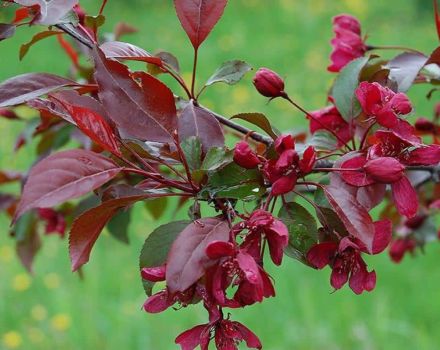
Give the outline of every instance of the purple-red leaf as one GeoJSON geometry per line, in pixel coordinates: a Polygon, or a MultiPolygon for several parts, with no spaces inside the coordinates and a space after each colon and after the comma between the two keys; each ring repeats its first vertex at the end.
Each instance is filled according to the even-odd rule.
{"type": "Polygon", "coordinates": [[[76,198],[88,193],[101,186],[117,175],[122,169],[111,160],[101,155],[88,151],[78,149],[65,151],[54,154],[42,160],[31,169],[15,214],[14,221],[25,212],[34,208],[43,208],[52,207],[71,199],[76,198]]]}
{"type": "Polygon", "coordinates": [[[364,243],[368,251],[372,252],[373,243],[375,232],[375,228],[371,217],[366,209],[357,201],[355,197],[343,189],[338,187],[326,186],[324,189],[327,199],[345,226],[347,230],[353,237],[357,238],[364,243]]]}
{"type": "Polygon", "coordinates": [[[16,26],[11,24],[0,23],[0,41],[11,37],[15,34],[16,28],[16,26]]]}
{"type": "Polygon", "coordinates": [[[390,70],[389,77],[398,83],[398,92],[406,92],[411,86],[419,73],[428,61],[428,57],[420,53],[409,52],[405,52],[400,54],[388,62],[386,68],[390,70]]]}
{"type": "Polygon", "coordinates": [[[83,132],[104,149],[119,156],[121,155],[116,137],[111,127],[102,116],[90,109],[80,106],[64,105],[69,112],[79,129],[83,132]]]}
{"type": "Polygon", "coordinates": [[[62,77],[50,74],[42,73],[30,73],[17,76],[9,79],[0,84],[0,107],[6,107],[21,104],[64,87],[78,85],[74,81],[66,79],[62,77]]]}
{"type": "Polygon", "coordinates": [[[202,144],[204,153],[206,152],[212,147],[224,147],[224,137],[222,128],[216,118],[206,110],[196,106],[191,102],[189,102],[182,112],[178,119],[178,129],[180,142],[192,136],[198,137],[202,144]]]}
{"type": "Polygon", "coordinates": [[[66,22],[64,19],[68,13],[78,2],[78,0],[53,0],[49,1],[43,0],[13,0],[18,4],[28,7],[38,5],[39,11],[32,22],[38,24],[44,25],[48,25],[48,26],[66,22]]]}
{"type": "Polygon", "coordinates": [[[174,0],[174,3],[178,17],[193,46],[197,50],[199,47],[207,37],[222,15],[228,0],[174,0]]]}
{"type": "Polygon", "coordinates": [[[147,62],[155,65],[162,66],[162,61],[160,57],[155,57],[148,52],[143,49],[136,46],[132,44],[123,42],[114,41],[110,42],[103,43],[100,47],[106,58],[111,58],[121,60],[131,60],[147,62]]]}
{"type": "Polygon", "coordinates": [[[22,60],[25,56],[31,47],[32,46],[36,43],[49,37],[60,34],[64,34],[63,33],[62,31],[56,31],[48,30],[50,31],[45,31],[38,33],[35,35],[33,37],[28,43],[24,44],[20,47],[19,55],[19,59],[22,60]]]}
{"type": "Polygon", "coordinates": [[[434,4],[435,20],[436,27],[437,31],[438,38],[440,41],[440,12],[438,6],[437,0],[433,0],[434,4]]]}
{"type": "Polygon", "coordinates": [[[227,241],[229,237],[229,227],[227,222],[218,218],[203,218],[190,224],[182,231],[174,242],[169,253],[167,262],[166,279],[169,290],[172,293],[185,290],[198,280],[203,275],[204,271],[213,261],[209,259],[206,253],[206,248],[211,242],[218,241],[227,241]]]}
{"type": "Polygon", "coordinates": [[[132,136],[144,141],[171,142],[173,133],[177,128],[177,120],[176,109],[173,95],[170,89],[157,79],[145,73],[140,74],[142,86],[133,80],[127,67],[119,62],[107,59],[100,49],[94,51],[96,69],[95,78],[99,86],[99,97],[108,115],[120,129],[132,136]]]}
{"type": "Polygon", "coordinates": [[[139,194],[137,195],[130,195],[126,197],[117,198],[109,200],[96,207],[85,212],[75,220],[72,226],[69,237],[69,250],[71,261],[72,271],[76,271],[81,266],[88,262],[91,251],[102,230],[109,221],[119,210],[147,197],[149,195],[143,194],[139,194]]]}

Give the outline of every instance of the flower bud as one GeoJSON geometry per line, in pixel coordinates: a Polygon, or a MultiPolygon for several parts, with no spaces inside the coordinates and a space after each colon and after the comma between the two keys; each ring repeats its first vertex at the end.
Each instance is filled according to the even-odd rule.
{"type": "Polygon", "coordinates": [[[394,158],[390,157],[381,157],[368,161],[363,167],[366,173],[377,182],[386,183],[393,183],[399,181],[403,177],[403,173],[405,168],[399,161],[394,158]]]}
{"type": "Polygon", "coordinates": [[[166,268],[165,265],[161,265],[163,266],[145,268],[144,267],[141,271],[141,275],[143,279],[152,282],[157,282],[164,281],[165,279],[166,268]]]}
{"type": "Polygon", "coordinates": [[[234,161],[240,166],[244,168],[249,169],[256,168],[260,164],[260,160],[259,160],[257,155],[250,147],[247,142],[241,141],[236,144],[233,157],[234,161]]]}
{"type": "Polygon", "coordinates": [[[431,121],[425,118],[421,117],[416,120],[415,125],[416,130],[420,132],[427,132],[429,133],[434,131],[435,129],[435,124],[431,121]]]}
{"type": "Polygon", "coordinates": [[[260,68],[256,73],[253,82],[255,86],[259,93],[266,97],[274,98],[279,97],[283,97],[287,95],[284,91],[284,87],[285,87],[283,79],[275,72],[269,69],[265,68],[260,68]]]}

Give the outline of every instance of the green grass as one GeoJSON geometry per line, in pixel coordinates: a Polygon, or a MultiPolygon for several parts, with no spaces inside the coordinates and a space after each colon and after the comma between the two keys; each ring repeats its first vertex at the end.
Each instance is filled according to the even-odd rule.
{"type": "MultiPolygon", "coordinates": [[[[130,228],[131,246],[122,245],[105,234],[99,239],[90,262],[85,268],[85,281],[70,272],[66,241],[52,236],[44,237],[44,246],[36,261],[35,276],[29,277],[14,256],[13,241],[8,238],[8,222],[4,216],[0,216],[0,348],[39,349],[109,349],[149,349],[159,350],[176,349],[172,339],[182,331],[207,319],[204,311],[197,307],[150,316],[139,309],[145,299],[138,276],[137,259],[143,240],[158,225],[140,208],[136,208],[136,214],[130,228]]],[[[347,288],[331,294],[328,269],[317,272],[286,258],[282,267],[269,269],[276,281],[277,297],[246,309],[233,311],[233,318],[245,323],[261,337],[266,350],[311,349],[437,349],[440,342],[439,298],[440,272],[438,266],[439,244],[431,244],[424,255],[414,259],[408,258],[400,265],[393,265],[386,255],[368,258],[369,264],[378,273],[378,283],[374,292],[357,297],[347,288]]],[[[344,11],[360,17],[370,42],[379,45],[404,45],[428,52],[438,46],[429,1],[366,1],[358,0],[333,1],[319,0],[232,0],[222,20],[202,48],[199,69],[200,84],[224,61],[231,59],[244,59],[255,67],[268,66],[287,78],[287,89],[292,97],[309,110],[322,107],[333,76],[326,72],[330,50],[328,42],[332,35],[330,17],[344,11]]],[[[190,46],[174,14],[171,1],[146,0],[109,1],[106,29],[110,29],[119,20],[135,24],[141,31],[124,39],[151,51],[162,49],[172,52],[179,57],[183,72],[189,74],[192,60],[190,46]]],[[[240,112],[257,111],[265,112],[280,129],[306,130],[303,116],[279,100],[269,104],[253,90],[250,75],[236,87],[213,86],[201,101],[226,116],[240,112]]],[[[61,51],[52,39],[36,44],[22,62],[18,62],[18,48],[30,38],[30,30],[23,28],[14,39],[0,42],[0,81],[20,73],[43,71],[64,74],[68,66],[61,51]]],[[[25,170],[33,158],[31,146],[16,155],[11,152],[13,143],[21,124],[0,121],[0,168],[25,170]]],[[[432,103],[425,103],[426,86],[418,86],[409,93],[418,109],[417,115],[431,115],[432,103]]],[[[162,222],[186,215],[183,210],[177,213],[170,207],[162,222]]],[[[98,1],[84,1],[88,9],[97,9],[98,1]]]]}

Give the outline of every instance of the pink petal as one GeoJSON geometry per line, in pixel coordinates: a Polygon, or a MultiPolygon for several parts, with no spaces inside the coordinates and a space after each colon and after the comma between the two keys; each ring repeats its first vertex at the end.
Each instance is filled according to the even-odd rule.
{"type": "Polygon", "coordinates": [[[235,245],[229,242],[219,241],[213,241],[207,246],[206,251],[207,256],[211,259],[216,259],[227,256],[233,256],[235,252],[235,245]]]}
{"type": "Polygon", "coordinates": [[[280,265],[282,261],[284,248],[288,245],[289,234],[287,228],[284,223],[279,220],[274,220],[269,229],[269,230],[265,231],[269,247],[269,249],[272,260],[276,265],[280,265]]]}
{"type": "Polygon", "coordinates": [[[375,230],[375,236],[374,236],[372,252],[373,254],[377,254],[383,251],[389,244],[391,240],[392,236],[392,222],[388,218],[384,220],[374,222],[375,230]]]}
{"type": "Polygon", "coordinates": [[[349,271],[347,270],[341,270],[333,269],[331,274],[331,278],[330,282],[333,288],[337,289],[337,290],[341,288],[345,285],[348,280],[349,275],[349,271]]]}
{"type": "Polygon", "coordinates": [[[237,255],[236,259],[239,266],[246,278],[250,283],[255,284],[259,283],[261,280],[259,272],[258,266],[254,258],[250,255],[244,252],[240,251],[237,255]]]}
{"type": "Polygon", "coordinates": [[[172,305],[172,304],[168,299],[168,294],[166,290],[159,292],[149,297],[146,301],[143,306],[144,310],[149,313],[159,313],[166,310],[166,309],[172,305]]]}
{"type": "Polygon", "coordinates": [[[250,330],[239,322],[232,322],[237,329],[241,334],[244,341],[245,341],[248,348],[258,349],[262,349],[262,345],[258,337],[250,330]]]}
{"type": "Polygon", "coordinates": [[[354,186],[359,187],[367,186],[372,184],[376,181],[367,175],[363,168],[367,161],[364,156],[358,156],[350,159],[342,163],[341,168],[344,169],[351,169],[346,171],[341,171],[341,176],[344,181],[350,185],[354,186]]]}
{"type": "Polygon", "coordinates": [[[281,177],[272,184],[272,195],[276,196],[280,195],[285,194],[293,190],[296,184],[297,179],[296,175],[293,173],[289,175],[281,177]]]}
{"type": "Polygon", "coordinates": [[[181,346],[181,350],[194,350],[199,344],[200,346],[202,334],[207,330],[208,325],[203,324],[205,325],[199,325],[192,328],[182,333],[175,339],[175,343],[181,346]]]}
{"type": "Polygon", "coordinates": [[[322,269],[323,268],[330,263],[331,260],[334,256],[338,248],[337,243],[333,242],[325,242],[314,245],[308,252],[307,255],[307,261],[314,267],[318,269],[322,269]]]}
{"type": "Polygon", "coordinates": [[[402,179],[392,184],[391,185],[393,199],[399,213],[409,218],[410,218],[416,215],[418,210],[418,196],[416,191],[413,187],[405,175],[402,179]]]}
{"type": "Polygon", "coordinates": [[[440,145],[430,145],[430,146],[418,148],[411,152],[407,163],[411,165],[437,165],[440,161],[440,145]]]}
{"type": "Polygon", "coordinates": [[[141,271],[141,275],[143,279],[152,282],[157,282],[164,281],[165,279],[166,265],[161,265],[163,266],[155,267],[143,268],[141,271]]]}

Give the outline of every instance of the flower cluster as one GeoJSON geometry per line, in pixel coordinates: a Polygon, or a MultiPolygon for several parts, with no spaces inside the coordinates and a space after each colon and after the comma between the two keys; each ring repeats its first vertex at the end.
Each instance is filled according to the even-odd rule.
{"type": "MultiPolygon", "coordinates": [[[[243,325],[223,318],[223,308],[236,308],[248,306],[267,298],[275,296],[275,291],[270,277],[263,267],[263,255],[267,244],[272,261],[277,265],[281,264],[284,250],[288,243],[288,229],[282,222],[263,209],[257,209],[248,217],[231,227],[228,241],[214,240],[208,243],[203,255],[205,260],[203,276],[184,291],[172,293],[166,288],[149,297],[144,304],[145,311],[152,313],[162,312],[177,302],[182,306],[202,300],[210,316],[210,322],[193,328],[177,336],[176,343],[180,344],[183,350],[191,350],[200,345],[202,349],[206,349],[213,333],[218,349],[237,349],[237,343],[244,340],[249,348],[261,349],[261,345],[257,337],[243,325]],[[232,299],[227,295],[234,289],[232,299]]],[[[167,267],[165,263],[161,266],[142,269],[141,274],[145,281],[153,282],[166,281],[167,267]]]]}
{"type": "Polygon", "coordinates": [[[366,53],[367,48],[361,35],[361,29],[359,21],[354,17],[346,14],[342,14],[333,18],[333,29],[336,37],[331,40],[331,44],[333,48],[330,58],[332,63],[328,68],[328,71],[333,72],[338,72],[352,60],[362,56],[366,53]]]}
{"type": "Polygon", "coordinates": [[[310,146],[306,148],[301,157],[295,149],[295,139],[290,135],[283,135],[276,139],[274,145],[276,154],[274,158],[268,159],[256,154],[244,140],[237,144],[234,151],[234,161],[239,165],[245,168],[250,169],[260,166],[263,173],[266,179],[271,185],[271,192],[273,196],[278,196],[292,191],[297,183],[298,178],[302,177],[310,173],[313,169],[316,159],[316,153],[314,147],[310,146]]]}

